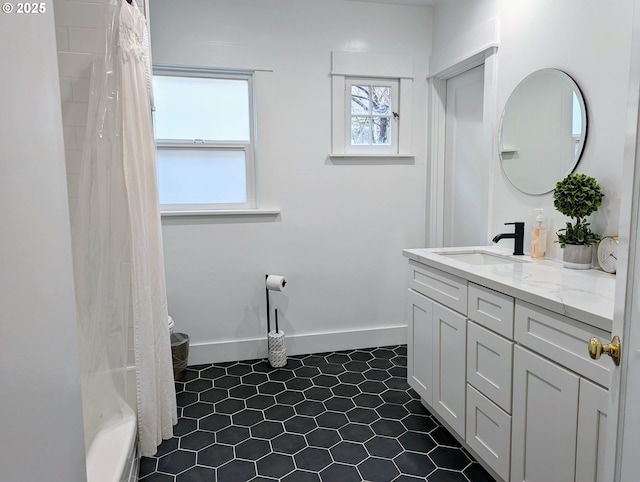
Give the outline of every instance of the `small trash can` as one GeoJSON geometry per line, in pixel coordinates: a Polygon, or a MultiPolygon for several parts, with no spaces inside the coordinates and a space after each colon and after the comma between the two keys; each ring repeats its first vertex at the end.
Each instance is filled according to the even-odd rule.
{"type": "Polygon", "coordinates": [[[171,348],[173,365],[174,377],[175,380],[181,380],[184,376],[188,363],[189,341],[188,335],[181,333],[171,333],[171,348]]]}

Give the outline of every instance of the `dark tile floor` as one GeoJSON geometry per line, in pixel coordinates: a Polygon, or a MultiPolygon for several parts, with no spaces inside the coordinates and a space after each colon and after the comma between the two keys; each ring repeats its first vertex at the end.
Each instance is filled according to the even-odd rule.
{"type": "Polygon", "coordinates": [[[143,482],[239,482],[243,481],[330,482],[368,481],[493,482],[491,478],[421,404],[418,395],[406,383],[406,346],[387,347],[289,357],[286,368],[274,369],[264,360],[193,366],[188,368],[184,380],[176,383],[179,421],[174,430],[175,436],[161,445],[155,457],[142,458],[139,476],[143,482]]]}

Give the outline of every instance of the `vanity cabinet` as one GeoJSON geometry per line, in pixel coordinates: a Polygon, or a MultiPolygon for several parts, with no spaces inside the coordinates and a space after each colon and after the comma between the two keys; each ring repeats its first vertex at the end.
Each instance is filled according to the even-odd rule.
{"type": "Polygon", "coordinates": [[[476,277],[471,281],[410,259],[409,291],[408,381],[438,418],[445,422],[472,453],[487,466],[498,480],[517,482],[603,482],[603,461],[610,366],[607,360],[591,360],[587,352],[586,341],[593,336],[608,340],[610,333],[482,285],[476,277]]]}

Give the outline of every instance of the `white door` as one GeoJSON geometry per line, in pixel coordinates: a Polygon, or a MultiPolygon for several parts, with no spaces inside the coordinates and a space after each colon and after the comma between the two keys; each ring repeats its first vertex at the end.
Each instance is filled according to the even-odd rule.
{"type": "Polygon", "coordinates": [[[447,80],[446,89],[446,115],[445,144],[443,246],[461,246],[486,245],[488,240],[487,234],[488,220],[488,180],[489,168],[483,164],[483,114],[484,64],[447,80]]]}
{"type": "MultiPolygon", "coordinates": [[[[621,364],[612,371],[609,395],[606,453],[605,460],[605,481],[632,482],[639,480],[640,468],[640,252],[637,245],[640,241],[640,223],[638,198],[640,189],[640,146],[634,146],[633,154],[625,153],[626,158],[631,155],[633,159],[625,160],[625,166],[621,204],[620,238],[615,307],[613,327],[613,335],[618,335],[621,340],[621,364]]],[[[640,132],[635,134],[640,138],[640,132]]]]}
{"type": "Polygon", "coordinates": [[[640,11],[636,2],[633,31],[628,110],[630,114],[628,120],[624,159],[619,234],[620,238],[613,333],[621,337],[622,357],[620,366],[613,371],[609,394],[606,456],[605,461],[605,480],[619,482],[637,482],[640,472],[640,251],[637,246],[640,241],[640,124],[638,120],[640,91],[638,86],[640,82],[640,11]]]}

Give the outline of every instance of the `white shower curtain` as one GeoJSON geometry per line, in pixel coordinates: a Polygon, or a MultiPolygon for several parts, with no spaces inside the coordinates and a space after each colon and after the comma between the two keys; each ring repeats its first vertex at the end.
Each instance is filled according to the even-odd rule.
{"type": "Polygon", "coordinates": [[[167,304],[155,165],[155,148],[152,130],[151,110],[152,106],[149,44],[145,20],[136,5],[120,0],[105,7],[109,18],[104,58],[94,65],[89,111],[79,186],[78,207],[72,220],[78,313],[86,445],[88,449],[95,434],[103,424],[117,422],[126,389],[127,345],[132,346],[135,360],[139,447],[143,455],[153,455],[161,441],[172,436],[173,426],[177,421],[175,395],[167,318],[167,304]],[[133,331],[133,343],[128,343],[127,334],[133,331]]]}

